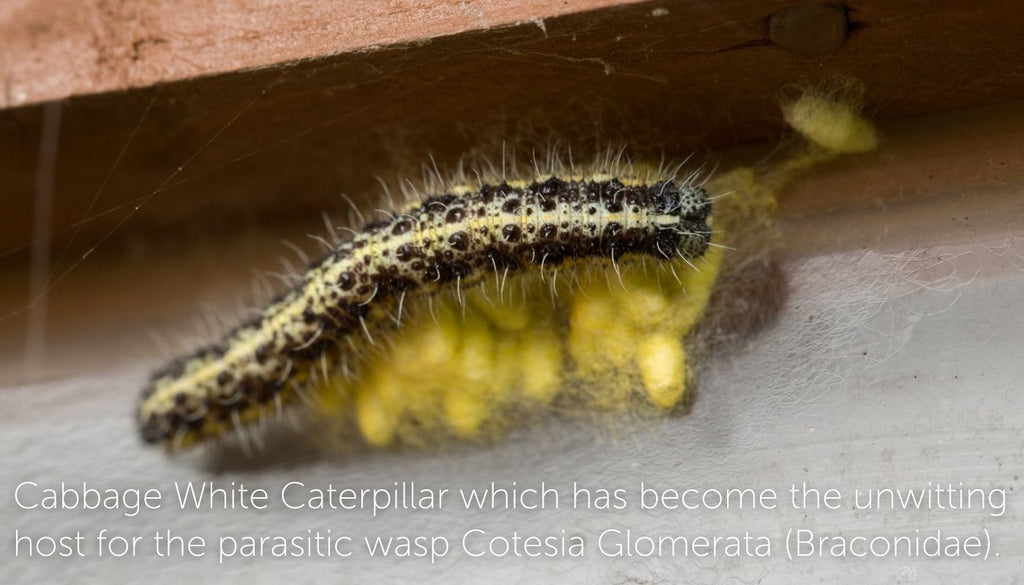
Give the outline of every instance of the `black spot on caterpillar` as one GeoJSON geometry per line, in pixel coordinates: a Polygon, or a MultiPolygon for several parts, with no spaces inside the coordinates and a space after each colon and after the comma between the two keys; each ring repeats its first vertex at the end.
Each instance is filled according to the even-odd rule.
{"type": "Polygon", "coordinates": [[[457,288],[480,282],[487,276],[534,269],[546,270],[592,258],[608,258],[614,263],[625,256],[642,255],[665,261],[675,258],[691,259],[703,255],[710,242],[710,202],[704,189],[687,181],[643,181],[599,176],[588,178],[541,178],[528,182],[503,182],[431,196],[420,204],[387,220],[368,223],[323,259],[312,264],[299,284],[272,302],[258,317],[228,333],[220,342],[175,360],[153,375],[144,390],[136,413],[143,441],[178,448],[236,429],[303,397],[318,363],[324,372],[341,360],[347,337],[365,332],[402,306],[407,295],[425,295],[453,285],[457,288]]]}

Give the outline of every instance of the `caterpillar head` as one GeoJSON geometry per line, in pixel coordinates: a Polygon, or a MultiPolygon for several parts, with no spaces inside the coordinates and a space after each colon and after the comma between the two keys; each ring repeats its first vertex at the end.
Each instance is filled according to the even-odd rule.
{"type": "Polygon", "coordinates": [[[667,260],[677,256],[686,259],[699,257],[706,251],[711,239],[711,204],[706,190],[701,186],[684,183],[678,186],[672,181],[662,181],[651,186],[655,211],[658,215],[657,230],[652,239],[650,253],[655,256],[667,260]]]}

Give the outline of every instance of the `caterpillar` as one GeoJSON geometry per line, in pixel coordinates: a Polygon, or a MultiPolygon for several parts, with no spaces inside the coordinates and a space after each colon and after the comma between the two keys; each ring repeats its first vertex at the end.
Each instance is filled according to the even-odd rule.
{"type": "Polygon", "coordinates": [[[707,191],[690,176],[684,179],[603,174],[586,175],[538,176],[528,180],[481,180],[477,187],[451,186],[384,220],[366,223],[319,261],[313,263],[297,285],[270,303],[256,318],[230,331],[221,341],[174,360],[151,376],[136,410],[142,440],[176,449],[235,430],[304,398],[319,369],[326,376],[343,361],[355,337],[368,337],[391,318],[399,323],[407,298],[427,296],[448,288],[457,294],[491,276],[503,281],[516,274],[534,271],[543,274],[596,259],[609,262],[614,269],[622,258],[643,257],[666,263],[678,258],[686,262],[704,255],[711,242],[711,203],[707,191]]]}

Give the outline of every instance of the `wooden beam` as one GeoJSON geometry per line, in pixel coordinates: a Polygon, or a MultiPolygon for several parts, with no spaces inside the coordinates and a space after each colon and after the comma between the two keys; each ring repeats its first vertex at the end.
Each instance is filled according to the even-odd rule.
{"type": "MultiPolygon", "coordinates": [[[[162,76],[150,74],[131,83],[95,86],[119,91],[76,96],[63,101],[52,222],[53,246],[64,247],[77,232],[71,251],[83,253],[109,232],[120,241],[191,231],[220,232],[260,222],[317,217],[321,211],[346,207],[339,194],[372,199],[379,196],[376,178],[413,173],[431,155],[442,168],[453,166],[464,153],[476,151],[499,157],[502,143],[531,147],[571,143],[578,152],[609,144],[626,144],[634,154],[682,158],[694,152],[777,138],[782,131],[777,102],[787,90],[848,74],[864,82],[869,113],[878,118],[899,118],[1018,99],[1024,96],[1024,34],[1015,1],[994,0],[972,3],[924,0],[845,3],[849,35],[834,53],[808,54],[778,46],[769,39],[772,16],[804,4],[775,0],[707,2],[668,0],[645,4],[535,3],[525,12],[466,4],[487,15],[473,31],[437,37],[446,30],[463,30],[475,22],[424,3],[388,4],[395,14],[356,15],[352,21],[320,14],[305,50],[240,62],[235,58],[257,43],[238,22],[242,13],[191,11],[202,18],[207,41],[194,40],[185,27],[181,40],[140,49],[144,62],[165,51],[187,60],[220,52],[226,57],[223,66],[203,65],[196,72],[228,71],[146,87],[146,81],[183,77],[184,69],[162,76]],[[337,20],[340,27],[356,26],[360,34],[332,48],[324,44],[324,23],[337,20]],[[559,15],[526,20],[530,14],[559,15]]],[[[0,250],[12,259],[28,249],[42,108],[37,104],[0,110],[0,186],[5,212],[0,220],[0,250]]],[[[288,47],[301,17],[276,21],[265,14],[252,26],[270,27],[268,46],[288,47]]],[[[43,81],[75,68],[44,64],[23,75],[43,81]]],[[[10,26],[28,5],[12,4],[1,21],[10,26]]],[[[33,62],[26,52],[8,54],[8,64],[33,62]]],[[[31,5],[54,15],[57,2],[31,5]]],[[[138,3],[126,15],[150,13],[138,3]]]]}

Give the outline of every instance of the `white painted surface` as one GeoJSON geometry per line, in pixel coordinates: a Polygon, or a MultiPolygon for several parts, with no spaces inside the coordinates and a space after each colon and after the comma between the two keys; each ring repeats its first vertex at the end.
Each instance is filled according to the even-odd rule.
{"type": "Polygon", "coordinates": [[[328,458],[268,459],[265,469],[230,466],[216,475],[194,458],[169,459],[137,442],[130,409],[147,371],[141,367],[3,390],[0,394],[4,582],[16,583],[117,581],[124,574],[152,583],[366,581],[624,583],[656,582],[829,583],[843,582],[1010,583],[1024,571],[1021,491],[1024,472],[1024,363],[1020,301],[1024,286],[1024,240],[1009,239],[888,253],[855,251],[793,260],[784,266],[791,293],[775,323],[739,348],[707,360],[700,373],[701,394],[690,413],[638,430],[609,432],[599,425],[550,421],[492,447],[459,449],[444,453],[357,453],[328,458]],[[366,511],[294,512],[280,506],[276,491],[289,480],[316,486],[386,487],[397,481],[454,489],[515,482],[524,487],[542,482],[561,489],[562,507],[558,510],[469,512],[457,506],[441,511],[388,511],[373,519],[366,511]],[[218,566],[215,540],[222,535],[304,535],[307,529],[332,530],[335,535],[434,534],[450,538],[454,550],[439,562],[366,558],[229,560],[218,566]],[[833,534],[890,536],[937,529],[963,537],[987,530],[992,543],[989,559],[787,559],[782,541],[789,528],[833,534]],[[919,488],[934,484],[1006,490],[1005,512],[996,518],[993,510],[853,511],[847,500],[838,511],[792,509],[787,488],[803,481],[819,488],[919,488]],[[597,536],[608,527],[649,535],[769,535],[773,541],[772,558],[605,558],[598,549],[597,536]],[[108,511],[47,512],[18,510],[12,492],[21,481],[102,487],[156,487],[165,493],[164,508],[130,518],[108,511]],[[635,507],[639,482],[664,488],[774,488],[782,496],[775,511],[641,511],[635,507]],[[137,559],[13,559],[14,529],[36,535],[94,534],[100,529],[145,536],[137,559]],[[470,558],[459,550],[459,537],[476,526],[494,534],[585,535],[585,559],[470,558]],[[235,481],[271,491],[271,510],[176,511],[173,482],[212,480],[223,485],[235,481]],[[148,538],[163,529],[209,537],[212,549],[207,559],[154,559],[148,538]],[[629,509],[603,512],[568,509],[572,482],[592,487],[626,488],[629,509]]]}

